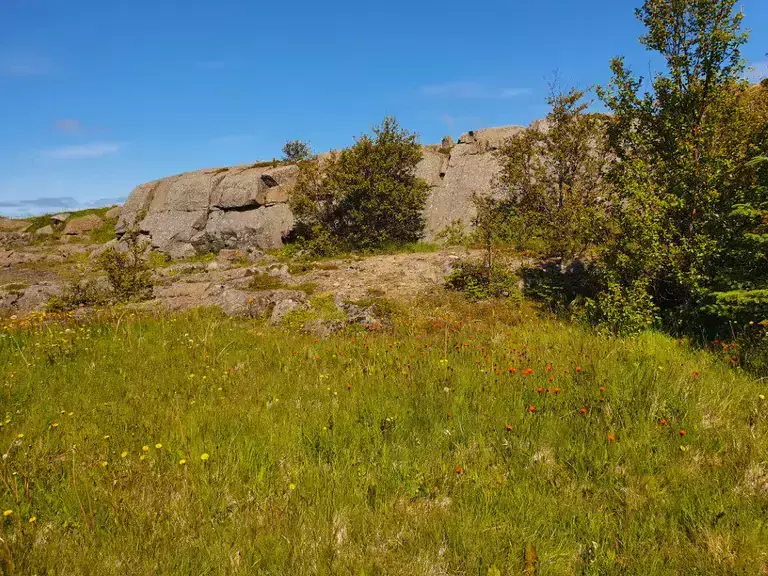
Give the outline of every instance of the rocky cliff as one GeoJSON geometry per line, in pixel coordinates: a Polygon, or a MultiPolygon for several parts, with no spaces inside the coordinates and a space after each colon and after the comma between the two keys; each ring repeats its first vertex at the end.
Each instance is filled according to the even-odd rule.
{"type": "MultiPolygon", "coordinates": [[[[268,249],[280,247],[295,221],[286,202],[288,193],[295,181],[298,171],[295,165],[260,164],[194,171],[140,185],[131,193],[124,206],[117,227],[119,235],[135,224],[150,239],[153,247],[174,257],[190,256],[197,252],[217,251],[223,248],[251,248],[268,249]]],[[[499,164],[492,153],[507,139],[524,129],[516,125],[469,132],[461,136],[454,146],[448,137],[439,145],[424,147],[424,156],[417,169],[417,175],[431,184],[431,191],[425,210],[427,238],[432,238],[448,225],[459,219],[468,225],[474,215],[471,199],[473,193],[490,193],[499,164]]]]}

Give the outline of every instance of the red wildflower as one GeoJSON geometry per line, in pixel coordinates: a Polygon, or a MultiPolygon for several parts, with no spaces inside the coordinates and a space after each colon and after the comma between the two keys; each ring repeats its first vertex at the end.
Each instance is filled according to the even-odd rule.
{"type": "Polygon", "coordinates": [[[608,440],[610,443],[614,443],[616,439],[615,438],[613,435],[608,435],[608,440]]]}
{"type": "Polygon", "coordinates": [[[523,371],[523,375],[527,376],[533,373],[534,371],[531,367],[527,368],[523,371]]]}
{"type": "Polygon", "coordinates": [[[700,374],[696,371],[695,371],[691,373],[693,377],[698,377],[699,375],[700,374]]]}
{"type": "Polygon", "coordinates": [[[462,474],[463,472],[463,468],[459,466],[455,469],[456,474],[462,474]]]}
{"type": "Polygon", "coordinates": [[[506,430],[508,431],[512,431],[513,427],[511,425],[507,424],[506,426],[506,430]]]}
{"type": "Polygon", "coordinates": [[[679,433],[681,436],[685,436],[687,434],[685,430],[681,429],[679,432],[679,433]]]}
{"type": "Polygon", "coordinates": [[[576,366],[575,368],[576,372],[582,372],[582,367],[580,366],[576,366]]]}
{"type": "Polygon", "coordinates": [[[536,408],[532,405],[530,405],[528,409],[530,413],[534,413],[536,410],[536,408]]]}
{"type": "Polygon", "coordinates": [[[583,408],[580,408],[579,412],[584,415],[585,414],[587,413],[587,409],[585,407],[581,407],[583,408]]]}

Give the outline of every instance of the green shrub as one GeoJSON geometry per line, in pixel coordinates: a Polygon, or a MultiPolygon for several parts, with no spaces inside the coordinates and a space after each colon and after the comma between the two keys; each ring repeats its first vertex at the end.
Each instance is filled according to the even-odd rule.
{"type": "Polygon", "coordinates": [[[373,128],[373,135],[363,135],[349,148],[325,158],[322,163],[317,159],[300,162],[298,181],[289,198],[289,204],[298,221],[294,234],[305,249],[318,256],[325,256],[352,250],[375,250],[417,241],[422,237],[424,225],[423,210],[428,196],[429,184],[415,176],[416,166],[423,156],[416,135],[400,128],[395,118],[386,117],[380,126],[373,128]]]}
{"type": "Polygon", "coordinates": [[[517,287],[517,279],[514,274],[510,273],[507,267],[499,264],[493,264],[490,268],[483,263],[466,261],[458,264],[448,277],[445,284],[448,289],[455,290],[463,293],[472,300],[480,300],[491,298],[509,297],[520,293],[517,287]]]}
{"type": "Polygon", "coordinates": [[[93,306],[102,305],[108,302],[109,298],[109,294],[97,284],[93,279],[83,281],[74,281],[64,286],[61,296],[55,296],[50,299],[46,306],[46,311],[51,312],[62,312],[76,309],[82,306],[93,306]]]}
{"type": "Polygon", "coordinates": [[[614,333],[624,335],[635,334],[652,327],[659,319],[658,313],[646,286],[640,283],[628,288],[621,287],[618,283],[612,282],[595,299],[587,298],[583,306],[583,311],[586,317],[591,323],[596,324],[614,333]]]}
{"type": "Polygon", "coordinates": [[[151,295],[152,287],[151,275],[144,252],[147,245],[139,239],[138,231],[130,231],[124,235],[122,239],[128,247],[123,251],[113,247],[103,253],[99,259],[101,266],[106,273],[111,288],[113,300],[120,302],[140,300],[147,298],[151,295]]]}

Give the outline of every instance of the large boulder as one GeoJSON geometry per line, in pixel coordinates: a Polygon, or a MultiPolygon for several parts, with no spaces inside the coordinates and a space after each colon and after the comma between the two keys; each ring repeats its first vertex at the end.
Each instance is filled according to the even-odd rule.
{"type": "Polygon", "coordinates": [[[63,231],[64,235],[79,235],[86,234],[101,227],[103,223],[102,219],[98,216],[94,214],[74,218],[68,221],[63,231]]]}
{"type": "Polygon", "coordinates": [[[122,206],[115,206],[106,211],[105,215],[105,219],[110,220],[115,220],[119,218],[121,214],[122,210],[122,206]]]}

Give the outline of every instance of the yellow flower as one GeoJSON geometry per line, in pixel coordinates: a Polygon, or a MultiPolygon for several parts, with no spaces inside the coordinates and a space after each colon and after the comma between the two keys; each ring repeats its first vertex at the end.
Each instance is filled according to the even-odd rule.
{"type": "Polygon", "coordinates": [[[106,461],[102,461],[101,464],[102,467],[106,467],[108,464],[108,462],[106,461]]]}
{"type": "Polygon", "coordinates": [[[127,457],[128,453],[127,451],[123,451],[121,454],[121,458],[123,458],[127,457]]]}
{"type": "Polygon", "coordinates": [[[3,516],[7,518],[8,517],[9,517],[13,514],[13,510],[8,509],[3,512],[3,516]]]}
{"type": "Polygon", "coordinates": [[[145,460],[145,455],[142,454],[140,457],[140,460],[143,460],[141,461],[145,460]]]}
{"type": "Polygon", "coordinates": [[[290,484],[289,485],[289,490],[293,491],[294,490],[296,489],[296,485],[292,483],[290,484]]]}
{"type": "Polygon", "coordinates": [[[759,394],[759,396],[758,396],[760,400],[765,400],[765,395],[763,394],[759,394]]]}
{"type": "Polygon", "coordinates": [[[149,450],[149,446],[145,445],[142,447],[142,451],[144,452],[148,452],[149,450]]]}
{"type": "Polygon", "coordinates": [[[33,517],[30,517],[28,522],[31,524],[33,524],[35,523],[37,519],[36,516],[31,516],[33,517]]]}
{"type": "Polygon", "coordinates": [[[183,465],[182,466],[186,464],[188,462],[184,459],[180,459],[182,460],[179,460],[179,465],[183,465]]]}
{"type": "Polygon", "coordinates": [[[108,440],[110,437],[110,435],[106,435],[102,438],[105,440],[108,440]]]}
{"type": "Polygon", "coordinates": [[[156,449],[160,449],[162,448],[162,444],[161,443],[157,443],[155,446],[156,449]]]}
{"type": "Polygon", "coordinates": [[[57,422],[53,422],[51,425],[52,428],[57,428],[59,424],[57,422]]]}
{"type": "Polygon", "coordinates": [[[204,453],[200,456],[201,460],[205,461],[209,459],[209,455],[208,453],[204,453]]]}
{"type": "Polygon", "coordinates": [[[17,438],[20,439],[21,439],[25,436],[24,435],[23,433],[19,433],[18,435],[17,433],[17,438]]]}

